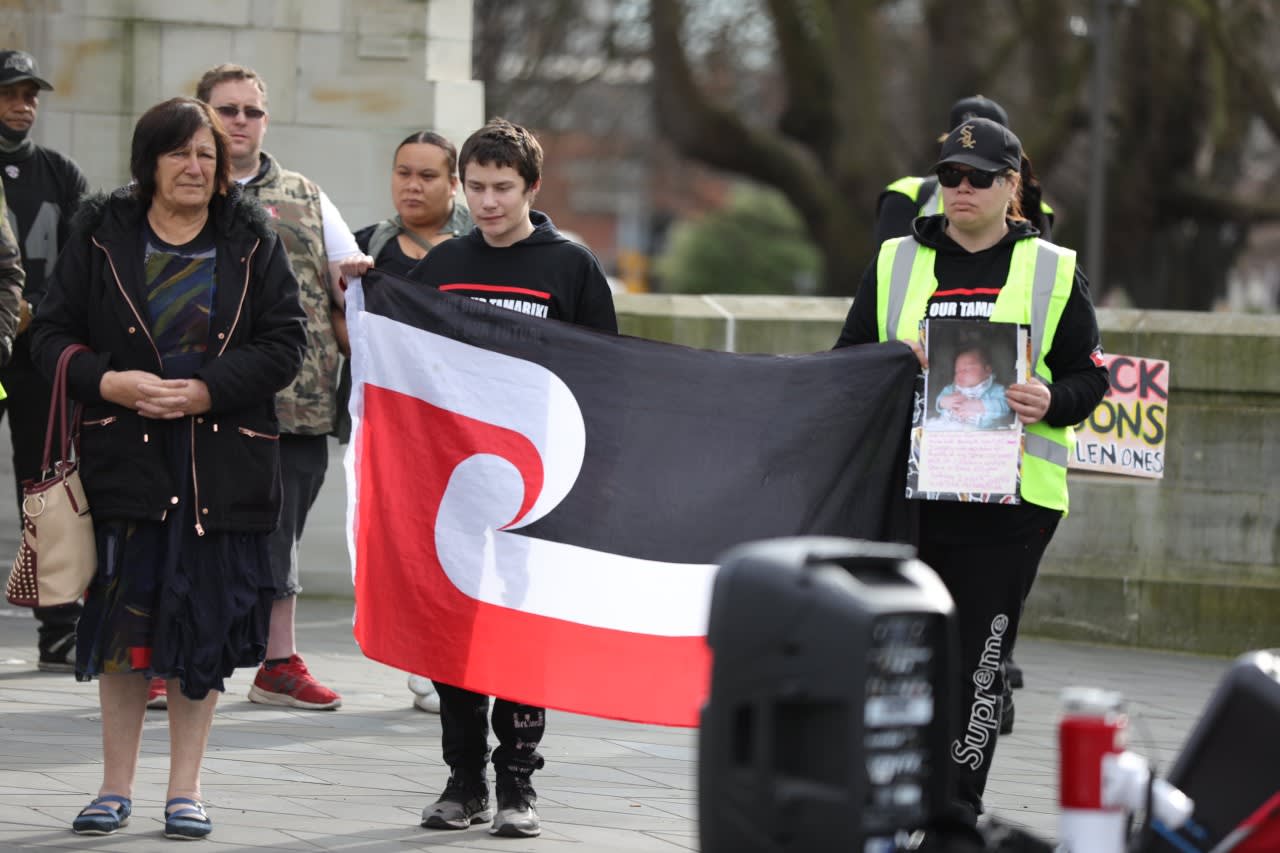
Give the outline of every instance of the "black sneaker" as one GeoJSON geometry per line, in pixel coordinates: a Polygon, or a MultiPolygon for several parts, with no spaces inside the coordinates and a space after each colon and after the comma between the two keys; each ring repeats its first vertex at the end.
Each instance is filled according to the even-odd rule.
{"type": "Polygon", "coordinates": [[[534,837],[540,835],[540,821],[535,809],[536,793],[526,778],[500,777],[497,783],[498,810],[490,830],[490,834],[506,837],[534,837]]]}
{"type": "Polygon", "coordinates": [[[74,630],[62,635],[53,641],[41,644],[37,666],[39,671],[47,672],[66,673],[73,672],[75,668],[76,635],[74,630]]]}
{"type": "Polygon", "coordinates": [[[1010,657],[1005,664],[1005,674],[1006,684],[1013,689],[1021,689],[1024,685],[1023,669],[1010,657]]]}
{"type": "Polygon", "coordinates": [[[493,811],[490,806],[488,785],[483,776],[464,776],[452,772],[444,790],[437,801],[423,809],[421,824],[423,828],[461,830],[477,823],[489,822],[493,817],[493,811]]]}
{"type": "Polygon", "coordinates": [[[1007,690],[1002,699],[999,732],[1002,735],[1007,735],[1013,733],[1015,718],[1015,712],[1013,696],[1011,690],[1007,690]]]}

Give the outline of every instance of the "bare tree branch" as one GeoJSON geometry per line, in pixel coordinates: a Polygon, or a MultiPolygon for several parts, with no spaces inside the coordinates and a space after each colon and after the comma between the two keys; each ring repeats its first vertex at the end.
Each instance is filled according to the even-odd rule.
{"type": "Polygon", "coordinates": [[[1179,4],[1197,16],[1205,26],[1216,48],[1238,82],[1245,89],[1258,118],[1264,123],[1275,138],[1280,139],[1280,101],[1273,86],[1273,79],[1257,56],[1243,50],[1237,40],[1231,37],[1222,18],[1222,10],[1218,4],[1209,0],[1179,0],[1179,4]]]}
{"type": "Polygon", "coordinates": [[[679,148],[710,165],[742,174],[782,190],[805,213],[825,206],[816,160],[798,144],[770,131],[749,126],[737,114],[712,100],[697,83],[683,48],[680,33],[683,21],[683,9],[680,0],[653,0],[651,7],[655,100],[661,128],[679,148]]]}
{"type": "MultiPolygon", "coordinates": [[[[924,27],[905,26],[904,4],[886,5],[887,0],[761,0],[774,28],[785,102],[778,128],[759,126],[757,111],[713,98],[699,82],[683,43],[685,5],[679,0],[649,0],[655,112],[668,141],[687,156],[779,189],[796,206],[824,257],[825,293],[851,293],[873,249],[869,239],[874,194],[901,161],[931,155],[945,113],[955,98],[980,93],[1003,102],[1055,200],[1067,211],[1084,211],[1089,164],[1084,108],[1088,105],[1091,44],[1067,31],[1070,14],[1088,14],[1085,0],[920,0],[924,27]]],[[[1277,24],[1266,0],[1138,0],[1115,17],[1115,56],[1108,107],[1107,280],[1128,289],[1137,303],[1147,307],[1204,307],[1205,291],[1219,292],[1254,223],[1280,221],[1280,204],[1258,190],[1267,170],[1254,161],[1258,141],[1247,132],[1259,120],[1280,140],[1280,99],[1272,51],[1277,24]],[[1243,199],[1229,191],[1247,182],[1253,195],[1243,199]],[[1199,176],[1177,184],[1170,176],[1199,176]]],[[[1068,245],[1080,243],[1082,215],[1062,217],[1057,235],[1068,245]]]]}
{"type": "Polygon", "coordinates": [[[696,81],[680,39],[684,9],[680,0],[652,0],[650,8],[655,101],[659,124],[672,143],[683,152],[713,166],[735,172],[780,190],[797,209],[824,255],[825,291],[832,294],[851,293],[856,289],[861,268],[869,256],[869,229],[858,228],[857,208],[851,205],[847,181],[833,180],[812,150],[776,131],[750,126],[737,114],[709,98],[696,81]]]}
{"type": "Polygon", "coordinates": [[[881,33],[874,25],[877,0],[830,0],[830,24],[835,45],[830,55],[836,87],[834,95],[840,138],[834,157],[835,177],[844,192],[865,194],[870,189],[859,185],[861,177],[890,159],[887,137],[876,128],[882,114],[883,88],[879,77],[885,65],[880,61],[881,33]]]}
{"type": "Polygon", "coordinates": [[[1179,181],[1169,188],[1163,200],[1167,211],[1195,220],[1210,222],[1233,222],[1243,224],[1251,224],[1280,221],[1280,202],[1243,199],[1231,192],[1189,181],[1179,181]]]}
{"type": "Polygon", "coordinates": [[[613,37],[615,24],[611,5],[604,20],[589,20],[583,0],[552,0],[515,6],[506,0],[476,0],[474,14],[474,61],[477,77],[486,81],[486,115],[516,113],[511,116],[522,122],[544,127],[555,124],[555,113],[570,101],[579,88],[603,78],[617,52],[613,37]],[[588,54],[596,61],[589,72],[585,70],[583,51],[574,49],[573,40],[584,36],[598,37],[599,46],[588,54]],[[566,75],[561,65],[566,60],[580,63],[574,75],[566,75]],[[519,63],[514,72],[503,65],[519,63]]]}
{"type": "Polygon", "coordinates": [[[812,5],[786,0],[766,0],[773,20],[776,41],[783,68],[786,103],[779,120],[779,127],[786,135],[811,147],[821,159],[828,161],[836,132],[832,110],[833,86],[829,47],[820,36],[820,28],[814,20],[806,20],[803,6],[807,5],[811,19],[814,13],[812,5]]]}

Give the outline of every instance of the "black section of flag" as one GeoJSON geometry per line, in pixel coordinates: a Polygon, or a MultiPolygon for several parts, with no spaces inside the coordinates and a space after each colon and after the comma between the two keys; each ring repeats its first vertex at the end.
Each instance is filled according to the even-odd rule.
{"type": "Polygon", "coordinates": [[[788,535],[818,534],[901,541],[909,538],[909,509],[903,489],[916,358],[903,346],[873,345],[800,356],[746,355],[707,351],[602,332],[524,315],[370,270],[364,278],[364,310],[458,341],[542,365],[566,383],[581,407],[586,429],[585,457],[581,474],[567,497],[547,516],[520,530],[525,535],[643,559],[683,563],[710,563],[726,549],[744,541],[788,535]]]}

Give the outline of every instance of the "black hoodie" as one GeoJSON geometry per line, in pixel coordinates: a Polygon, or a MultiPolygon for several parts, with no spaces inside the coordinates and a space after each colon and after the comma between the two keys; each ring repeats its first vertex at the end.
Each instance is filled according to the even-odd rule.
{"type": "Polygon", "coordinates": [[[609,285],[595,256],[588,249],[563,237],[546,215],[536,210],[529,212],[534,230],[530,236],[507,247],[489,246],[478,227],[462,237],[438,244],[409,272],[409,278],[442,290],[481,300],[519,312],[616,333],[618,329],[609,285]]]}
{"type": "MultiPolygon", "coordinates": [[[[939,285],[929,302],[927,316],[986,321],[1007,278],[1015,242],[1038,236],[1038,231],[1025,222],[1008,221],[1009,231],[997,245],[978,252],[969,252],[945,234],[945,214],[917,219],[912,229],[918,242],[937,251],[934,272],[939,285]]],[[[1054,427],[1073,426],[1083,421],[1101,400],[1109,385],[1108,371],[1100,365],[1101,347],[1100,336],[1086,281],[1077,262],[1073,292],[1068,299],[1045,360],[1055,379],[1048,385],[1052,399],[1043,421],[1054,427]]],[[[989,541],[994,537],[1009,540],[1020,539],[1030,531],[1053,523],[1059,512],[1027,503],[1015,506],[926,501],[922,521],[932,540],[958,542],[989,541]]],[[[877,342],[877,256],[866,269],[836,347],[877,342]]]]}

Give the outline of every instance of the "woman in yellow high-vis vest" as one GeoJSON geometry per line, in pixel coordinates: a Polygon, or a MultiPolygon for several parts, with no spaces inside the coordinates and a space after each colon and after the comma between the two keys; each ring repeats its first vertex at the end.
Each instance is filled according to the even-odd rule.
{"type": "Polygon", "coordinates": [[[1046,546],[1067,509],[1066,466],[1074,441],[1073,427],[1093,411],[1108,387],[1107,371],[1101,366],[1100,337],[1086,282],[1071,251],[1044,241],[1022,215],[1019,200],[1020,141],[1006,126],[975,117],[956,126],[943,141],[940,160],[934,167],[944,198],[944,213],[915,220],[912,236],[885,241],[866,272],[836,346],[903,340],[925,361],[919,338],[919,322],[929,317],[963,318],[978,322],[1014,322],[1030,325],[1034,379],[1007,387],[1006,400],[1024,427],[1025,439],[1019,504],[1008,505],[950,500],[924,500],[920,502],[919,555],[941,576],[955,601],[961,642],[961,711],[950,747],[955,793],[955,818],[972,825],[982,810],[982,795],[994,752],[1004,688],[1002,666],[994,664],[995,651],[1003,664],[1016,636],[1022,605],[1046,546]]]}

